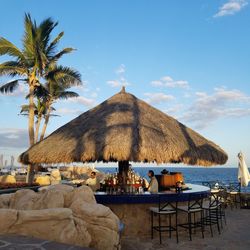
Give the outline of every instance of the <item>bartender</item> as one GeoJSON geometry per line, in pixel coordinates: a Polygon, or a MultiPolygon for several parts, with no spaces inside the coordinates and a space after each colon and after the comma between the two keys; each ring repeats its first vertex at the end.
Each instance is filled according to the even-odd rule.
{"type": "Polygon", "coordinates": [[[91,177],[87,179],[85,183],[85,184],[91,188],[93,192],[96,192],[99,188],[100,190],[100,183],[98,179],[97,181],[96,172],[92,171],[90,176],[91,177]]]}
{"type": "Polygon", "coordinates": [[[148,176],[150,179],[149,185],[148,187],[148,191],[151,193],[158,193],[158,182],[156,178],[153,170],[149,170],[148,172],[148,176]]]}

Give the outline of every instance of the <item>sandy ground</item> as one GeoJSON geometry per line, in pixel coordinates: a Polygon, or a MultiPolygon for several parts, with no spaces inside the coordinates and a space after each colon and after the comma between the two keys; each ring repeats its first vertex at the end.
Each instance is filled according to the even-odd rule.
{"type": "Polygon", "coordinates": [[[150,237],[140,238],[127,238],[123,237],[121,242],[122,246],[122,250],[151,250],[155,249],[159,250],[168,249],[172,250],[175,249],[200,250],[204,249],[209,250],[250,250],[250,209],[233,209],[227,208],[226,213],[227,225],[223,224],[223,228],[221,233],[219,236],[216,226],[213,226],[214,235],[212,238],[210,232],[209,227],[206,228],[205,233],[205,237],[203,240],[200,232],[193,236],[193,240],[189,242],[188,233],[180,229],[179,234],[179,244],[176,243],[175,233],[173,232],[172,238],[170,239],[167,234],[163,234],[161,246],[159,243],[159,237],[156,231],[153,241],[150,237]]]}

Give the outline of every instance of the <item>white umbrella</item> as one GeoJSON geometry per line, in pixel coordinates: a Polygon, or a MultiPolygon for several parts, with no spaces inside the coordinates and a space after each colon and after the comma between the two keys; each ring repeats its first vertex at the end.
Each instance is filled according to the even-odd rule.
{"type": "Polygon", "coordinates": [[[238,155],[239,160],[238,169],[238,179],[241,184],[241,186],[245,186],[244,187],[248,186],[248,184],[250,180],[250,175],[242,152],[241,151],[238,155]]]}

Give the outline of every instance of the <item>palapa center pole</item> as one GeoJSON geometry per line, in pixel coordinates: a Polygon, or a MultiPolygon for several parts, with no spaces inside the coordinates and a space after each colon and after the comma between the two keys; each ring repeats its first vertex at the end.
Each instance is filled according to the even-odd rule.
{"type": "Polygon", "coordinates": [[[123,186],[126,185],[126,180],[128,175],[129,165],[129,161],[119,161],[118,164],[118,174],[119,178],[121,181],[123,186]]]}

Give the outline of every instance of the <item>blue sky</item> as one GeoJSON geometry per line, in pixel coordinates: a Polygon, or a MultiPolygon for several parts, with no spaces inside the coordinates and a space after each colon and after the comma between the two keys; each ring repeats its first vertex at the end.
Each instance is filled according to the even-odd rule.
{"type": "MultiPolygon", "coordinates": [[[[97,1],[93,0],[85,1],[39,1],[23,0],[15,1],[9,0],[2,4],[0,19],[0,34],[20,47],[23,30],[23,21],[24,13],[28,12],[39,22],[45,18],[50,17],[59,22],[54,35],[63,30],[65,35],[59,47],[73,46],[77,50],[60,61],[63,65],[72,66],[81,72],[84,86],[75,90],[80,94],[79,98],[61,102],[54,105],[60,117],[52,118],[48,128],[48,134],[73,118],[118,92],[124,84],[127,90],[133,94],[178,119],[186,125],[196,130],[204,136],[221,146],[229,155],[228,165],[237,166],[237,154],[241,149],[250,165],[250,76],[249,72],[250,60],[250,5],[248,0],[223,0],[155,1],[151,0],[97,1]]],[[[27,90],[21,86],[14,94],[6,96],[0,95],[0,153],[4,153],[8,160],[11,154],[18,155],[28,146],[27,127],[27,118],[18,115],[21,105],[25,103],[24,95],[27,90]]],[[[0,83],[4,83],[8,79],[0,78],[0,83]]],[[[0,62],[5,61],[6,57],[0,57],[0,62]]]]}

